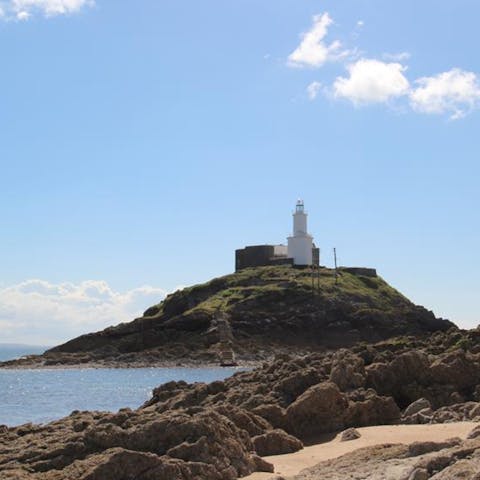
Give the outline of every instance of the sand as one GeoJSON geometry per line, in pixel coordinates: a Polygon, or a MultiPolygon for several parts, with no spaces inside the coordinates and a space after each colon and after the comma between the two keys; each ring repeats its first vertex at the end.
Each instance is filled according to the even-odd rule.
{"type": "Polygon", "coordinates": [[[360,438],[352,441],[340,442],[340,433],[332,440],[310,446],[292,454],[263,457],[275,466],[275,474],[257,472],[243,478],[247,480],[265,480],[274,478],[278,475],[287,476],[297,475],[303,469],[312,467],[320,462],[334,458],[353,451],[359,448],[387,443],[394,443],[409,444],[416,441],[442,441],[454,437],[466,438],[469,432],[478,424],[474,422],[458,422],[454,423],[421,425],[396,425],[365,427],[356,429],[362,434],[360,438]]]}

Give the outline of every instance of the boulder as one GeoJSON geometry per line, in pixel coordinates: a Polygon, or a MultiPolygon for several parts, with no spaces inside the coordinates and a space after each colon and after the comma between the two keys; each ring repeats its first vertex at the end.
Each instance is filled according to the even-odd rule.
{"type": "Polygon", "coordinates": [[[122,426],[117,426],[110,423],[87,430],[85,437],[86,444],[93,449],[105,449],[119,447],[130,450],[153,453],[160,456],[165,455],[183,460],[187,462],[201,462],[213,465],[217,472],[232,471],[237,476],[249,474],[254,470],[253,461],[249,453],[253,449],[248,433],[244,430],[239,428],[226,417],[211,409],[198,408],[191,411],[182,410],[148,416],[140,420],[135,419],[122,426]]]}
{"type": "Polygon", "coordinates": [[[261,417],[265,419],[275,428],[283,428],[285,424],[286,413],[284,409],[277,404],[268,404],[255,407],[252,412],[261,417]]]}
{"type": "Polygon", "coordinates": [[[252,438],[253,445],[258,455],[263,456],[276,455],[296,452],[297,451],[303,448],[303,443],[295,437],[286,433],[285,430],[277,429],[275,430],[269,431],[264,434],[252,438]]]}
{"type": "Polygon", "coordinates": [[[352,355],[348,350],[342,349],[333,354],[332,365],[329,380],[335,383],[341,391],[363,387],[366,381],[366,376],[363,359],[356,355],[352,355]]]}
{"type": "Polygon", "coordinates": [[[270,463],[254,453],[251,457],[254,465],[254,470],[260,472],[274,473],[274,468],[273,464],[270,463]]]}
{"type": "Polygon", "coordinates": [[[374,391],[367,391],[362,395],[357,395],[356,400],[349,402],[348,410],[345,415],[345,426],[362,426],[399,423],[400,415],[400,410],[392,397],[382,396],[377,395],[374,391]]]}
{"type": "Polygon", "coordinates": [[[458,349],[439,359],[434,361],[430,368],[430,374],[433,380],[437,383],[454,385],[458,390],[469,388],[474,388],[480,381],[480,365],[477,357],[462,350],[458,349]]]}
{"type": "Polygon", "coordinates": [[[403,417],[408,417],[417,413],[425,409],[431,409],[431,405],[429,401],[428,400],[424,398],[420,398],[408,406],[403,413],[403,417]]]}
{"type": "Polygon", "coordinates": [[[340,441],[344,442],[345,441],[351,441],[360,438],[361,436],[360,432],[356,429],[354,428],[350,428],[342,432],[340,439],[340,441]]]}
{"type": "Polygon", "coordinates": [[[375,363],[366,367],[367,375],[367,386],[376,390],[378,394],[382,395],[387,394],[400,399],[404,402],[407,401],[411,402],[419,399],[419,393],[424,391],[424,386],[431,384],[428,357],[423,351],[411,350],[396,357],[389,363],[375,363]],[[412,388],[413,383],[418,388],[412,388]]]}
{"type": "Polygon", "coordinates": [[[312,386],[294,401],[286,410],[286,418],[288,426],[290,432],[302,439],[317,434],[339,430],[343,427],[345,416],[348,406],[348,402],[346,398],[340,391],[337,385],[332,382],[325,382],[312,386]]]}
{"type": "Polygon", "coordinates": [[[311,368],[307,368],[293,373],[277,382],[274,388],[275,392],[284,398],[289,402],[293,401],[310,387],[322,381],[322,374],[315,369],[311,368]]]}
{"type": "MultiPolygon", "coordinates": [[[[76,462],[65,470],[59,478],[71,478],[77,480],[129,480],[133,478],[140,480],[149,480],[153,478],[157,480],[187,480],[200,473],[203,478],[211,480],[223,480],[220,474],[211,465],[196,465],[191,468],[183,462],[159,457],[155,455],[116,448],[92,456],[85,460],[76,462]]],[[[229,480],[234,480],[234,476],[230,476],[229,480]]]]}

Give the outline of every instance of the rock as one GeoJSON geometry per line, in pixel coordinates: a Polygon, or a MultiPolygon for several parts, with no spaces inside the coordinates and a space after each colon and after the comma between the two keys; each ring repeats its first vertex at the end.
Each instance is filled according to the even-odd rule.
{"type": "Polygon", "coordinates": [[[367,391],[362,395],[358,395],[355,402],[350,401],[345,417],[345,426],[362,426],[397,423],[400,418],[400,410],[392,397],[378,396],[374,391],[367,391]]]}
{"type": "MultiPolygon", "coordinates": [[[[289,351],[251,371],[239,372],[222,382],[188,384],[184,382],[170,382],[155,389],[151,399],[137,410],[123,409],[116,413],[74,411],[66,418],[44,425],[27,424],[12,428],[2,427],[0,431],[0,478],[11,480],[89,480],[117,472],[119,480],[133,475],[130,464],[136,462],[146,468],[138,480],[170,478],[177,480],[231,480],[261,469],[272,471],[273,467],[258,455],[284,453],[301,448],[301,441],[313,440],[317,434],[337,432],[352,427],[393,423],[426,423],[480,420],[479,388],[469,383],[476,381],[480,363],[480,352],[452,350],[452,346],[467,337],[473,346],[480,347],[480,334],[452,331],[431,335],[426,339],[410,337],[337,351],[322,350],[300,357],[289,351]],[[405,409],[402,418],[400,408],[405,409]]],[[[402,480],[418,468],[445,479],[475,469],[480,458],[480,443],[475,430],[468,441],[434,442],[370,449],[373,464],[360,452],[350,454],[341,460],[332,460],[331,465],[343,465],[345,473],[354,464],[370,478],[370,469],[382,471],[390,459],[402,466],[402,480]]],[[[323,478],[343,480],[342,473],[324,465],[323,478]]]]}
{"type": "Polygon", "coordinates": [[[409,424],[424,424],[431,423],[434,413],[428,400],[422,398],[410,404],[405,411],[402,417],[402,423],[409,424]]]}
{"type": "Polygon", "coordinates": [[[285,424],[286,413],[283,408],[276,404],[268,404],[266,405],[260,405],[252,409],[252,412],[261,417],[267,420],[273,427],[278,428],[282,428],[285,424]]]}
{"type": "Polygon", "coordinates": [[[362,358],[356,355],[352,355],[348,350],[342,349],[333,354],[332,366],[329,379],[337,385],[341,391],[363,387],[365,385],[366,377],[364,366],[364,362],[362,358]]]}
{"type": "Polygon", "coordinates": [[[289,430],[301,438],[307,438],[313,435],[338,430],[343,427],[345,415],[348,407],[348,401],[341,393],[337,385],[331,382],[324,382],[311,387],[293,402],[286,410],[286,417],[289,430]]]}
{"type": "Polygon", "coordinates": [[[361,436],[360,432],[354,428],[350,428],[342,432],[341,436],[340,441],[344,442],[345,441],[351,441],[360,438],[361,436]]]}
{"type": "Polygon", "coordinates": [[[420,398],[412,403],[407,407],[403,413],[403,417],[408,417],[417,413],[425,409],[431,409],[432,407],[430,403],[427,399],[423,398],[420,398]]]}
{"type": "Polygon", "coordinates": [[[480,436],[480,425],[475,427],[470,432],[467,437],[467,439],[472,439],[476,438],[480,436]]]}
{"type": "Polygon", "coordinates": [[[274,466],[259,456],[257,455],[252,455],[252,460],[254,464],[255,471],[273,473],[274,471],[274,466]]]}
{"type": "Polygon", "coordinates": [[[408,446],[408,456],[418,456],[423,455],[426,453],[434,452],[450,448],[456,446],[461,443],[461,438],[453,438],[443,442],[436,442],[432,441],[420,442],[414,442],[408,446]]]}
{"type": "Polygon", "coordinates": [[[250,436],[260,435],[261,434],[272,427],[268,421],[252,412],[236,407],[223,405],[216,408],[216,411],[229,419],[240,429],[247,431],[250,436]]]}
{"type": "Polygon", "coordinates": [[[417,413],[417,414],[413,416],[416,417],[416,423],[423,424],[427,424],[432,422],[433,415],[434,413],[432,409],[430,408],[425,408],[417,413]]]}
{"type": "Polygon", "coordinates": [[[410,475],[409,474],[408,480],[428,480],[429,476],[429,474],[427,470],[422,468],[415,468],[410,475]]]}
{"type": "Polygon", "coordinates": [[[321,373],[312,368],[308,368],[290,375],[278,382],[275,387],[275,391],[286,399],[287,403],[294,400],[308,389],[308,388],[321,382],[322,378],[321,373]]]}
{"type": "Polygon", "coordinates": [[[161,414],[147,415],[143,419],[137,418],[123,426],[101,425],[87,431],[85,436],[87,445],[95,449],[121,447],[126,449],[154,453],[160,456],[164,455],[190,462],[201,462],[215,465],[216,471],[223,471],[228,468],[233,469],[238,476],[247,474],[252,471],[252,462],[248,452],[252,449],[251,442],[247,432],[237,427],[224,416],[210,409],[201,409],[192,411],[179,410],[161,414]]]}
{"type": "Polygon", "coordinates": [[[475,386],[480,382],[480,371],[478,367],[478,359],[460,349],[446,355],[446,356],[433,362],[430,368],[430,374],[439,383],[454,385],[458,389],[463,389],[475,386]]]}
{"type": "Polygon", "coordinates": [[[303,470],[300,474],[295,476],[295,480],[342,480],[349,478],[376,480],[421,480],[430,478],[437,480],[479,480],[480,464],[480,441],[476,440],[458,441],[461,443],[451,446],[447,446],[437,451],[431,451],[416,457],[408,455],[408,446],[386,444],[360,448],[339,457],[322,462],[311,468],[303,470]]]}
{"type": "Polygon", "coordinates": [[[404,353],[396,357],[389,363],[375,363],[366,367],[367,375],[367,386],[376,390],[378,394],[383,395],[387,394],[397,398],[407,399],[410,403],[418,399],[426,390],[422,387],[430,382],[429,361],[428,357],[424,352],[413,350],[404,353]]]}
{"type": "Polygon", "coordinates": [[[258,455],[263,456],[277,455],[295,452],[303,448],[303,443],[295,437],[286,433],[286,432],[280,429],[269,431],[261,435],[252,438],[253,445],[258,455]]]}
{"type": "Polygon", "coordinates": [[[476,402],[465,402],[463,403],[445,406],[440,408],[433,413],[431,419],[432,423],[443,423],[455,421],[478,421],[480,418],[480,403],[476,402]]]}

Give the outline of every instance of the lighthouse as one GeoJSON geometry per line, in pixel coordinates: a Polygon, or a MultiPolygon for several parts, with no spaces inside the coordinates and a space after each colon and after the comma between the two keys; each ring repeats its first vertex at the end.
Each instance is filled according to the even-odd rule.
{"type": "Polygon", "coordinates": [[[313,241],[313,237],[308,233],[307,226],[307,213],[305,212],[303,200],[299,199],[296,204],[295,210],[293,214],[293,235],[288,237],[288,246],[268,244],[258,245],[251,245],[235,251],[235,271],[253,267],[276,265],[284,265],[304,267],[305,266],[314,266],[318,267],[320,263],[320,249],[316,247],[313,241]]]}
{"type": "Polygon", "coordinates": [[[299,199],[296,204],[295,212],[293,214],[293,235],[288,238],[288,257],[293,259],[294,265],[312,265],[313,242],[313,237],[307,232],[307,213],[305,212],[303,200],[299,199]]]}

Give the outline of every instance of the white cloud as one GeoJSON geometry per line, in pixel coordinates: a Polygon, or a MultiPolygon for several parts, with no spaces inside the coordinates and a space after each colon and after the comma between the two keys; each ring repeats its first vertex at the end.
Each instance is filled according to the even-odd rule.
{"type": "Polygon", "coordinates": [[[78,13],[84,7],[95,5],[95,0],[0,0],[0,17],[8,19],[26,20],[35,14],[39,14],[48,17],[78,13]]]}
{"type": "Polygon", "coordinates": [[[374,103],[385,103],[394,98],[402,96],[407,94],[409,89],[409,82],[403,73],[407,68],[399,63],[387,63],[373,59],[361,59],[356,62],[347,66],[349,74],[347,78],[338,76],[333,85],[333,93],[336,98],[344,98],[350,100],[355,106],[374,103]]]}
{"type": "Polygon", "coordinates": [[[307,86],[307,94],[310,100],[314,100],[318,95],[319,92],[322,85],[319,81],[314,81],[307,86]]]}
{"type": "MultiPolygon", "coordinates": [[[[365,58],[363,53],[356,48],[345,50],[339,40],[328,44],[325,40],[333,21],[329,13],[313,16],[313,24],[309,31],[302,34],[300,44],[288,57],[287,65],[294,67],[320,67],[329,61],[341,61],[347,67],[348,75],[337,76],[332,85],[327,88],[318,81],[311,82],[306,88],[306,94],[310,100],[314,100],[322,91],[338,99],[346,99],[356,106],[372,104],[387,104],[404,111],[408,108],[418,113],[449,115],[451,119],[460,119],[480,106],[480,80],[477,74],[457,68],[435,75],[421,77],[411,83],[406,75],[407,67],[405,63],[411,56],[410,52],[404,51],[392,53],[386,52],[379,58],[365,58]]],[[[364,27],[364,21],[360,19],[356,22],[356,30],[351,34],[353,38],[358,37],[358,30],[364,27]]]]}
{"type": "Polygon", "coordinates": [[[19,11],[16,16],[18,20],[28,20],[31,16],[31,14],[26,11],[19,11]]]}
{"type": "Polygon", "coordinates": [[[288,56],[288,65],[295,67],[319,67],[328,61],[335,60],[349,54],[345,51],[341,51],[341,42],[335,41],[328,45],[323,42],[328,32],[328,27],[334,22],[327,12],[313,17],[313,25],[310,30],[302,35],[302,39],[300,45],[288,56]]]}
{"type": "Polygon", "coordinates": [[[43,344],[56,344],[81,334],[102,329],[108,326],[131,320],[140,315],[148,307],[161,301],[167,293],[164,289],[148,286],[143,286],[123,292],[116,291],[104,281],[89,280],[77,284],[69,283],[54,284],[43,280],[28,280],[21,283],[0,289],[0,342],[43,344]]]}
{"type": "Polygon", "coordinates": [[[474,73],[455,68],[451,70],[429,77],[423,77],[415,81],[417,87],[413,89],[410,95],[410,100],[412,108],[416,111],[429,114],[449,114],[451,119],[456,119],[461,118],[474,109],[480,107],[480,87],[477,75],[474,73]]]}

